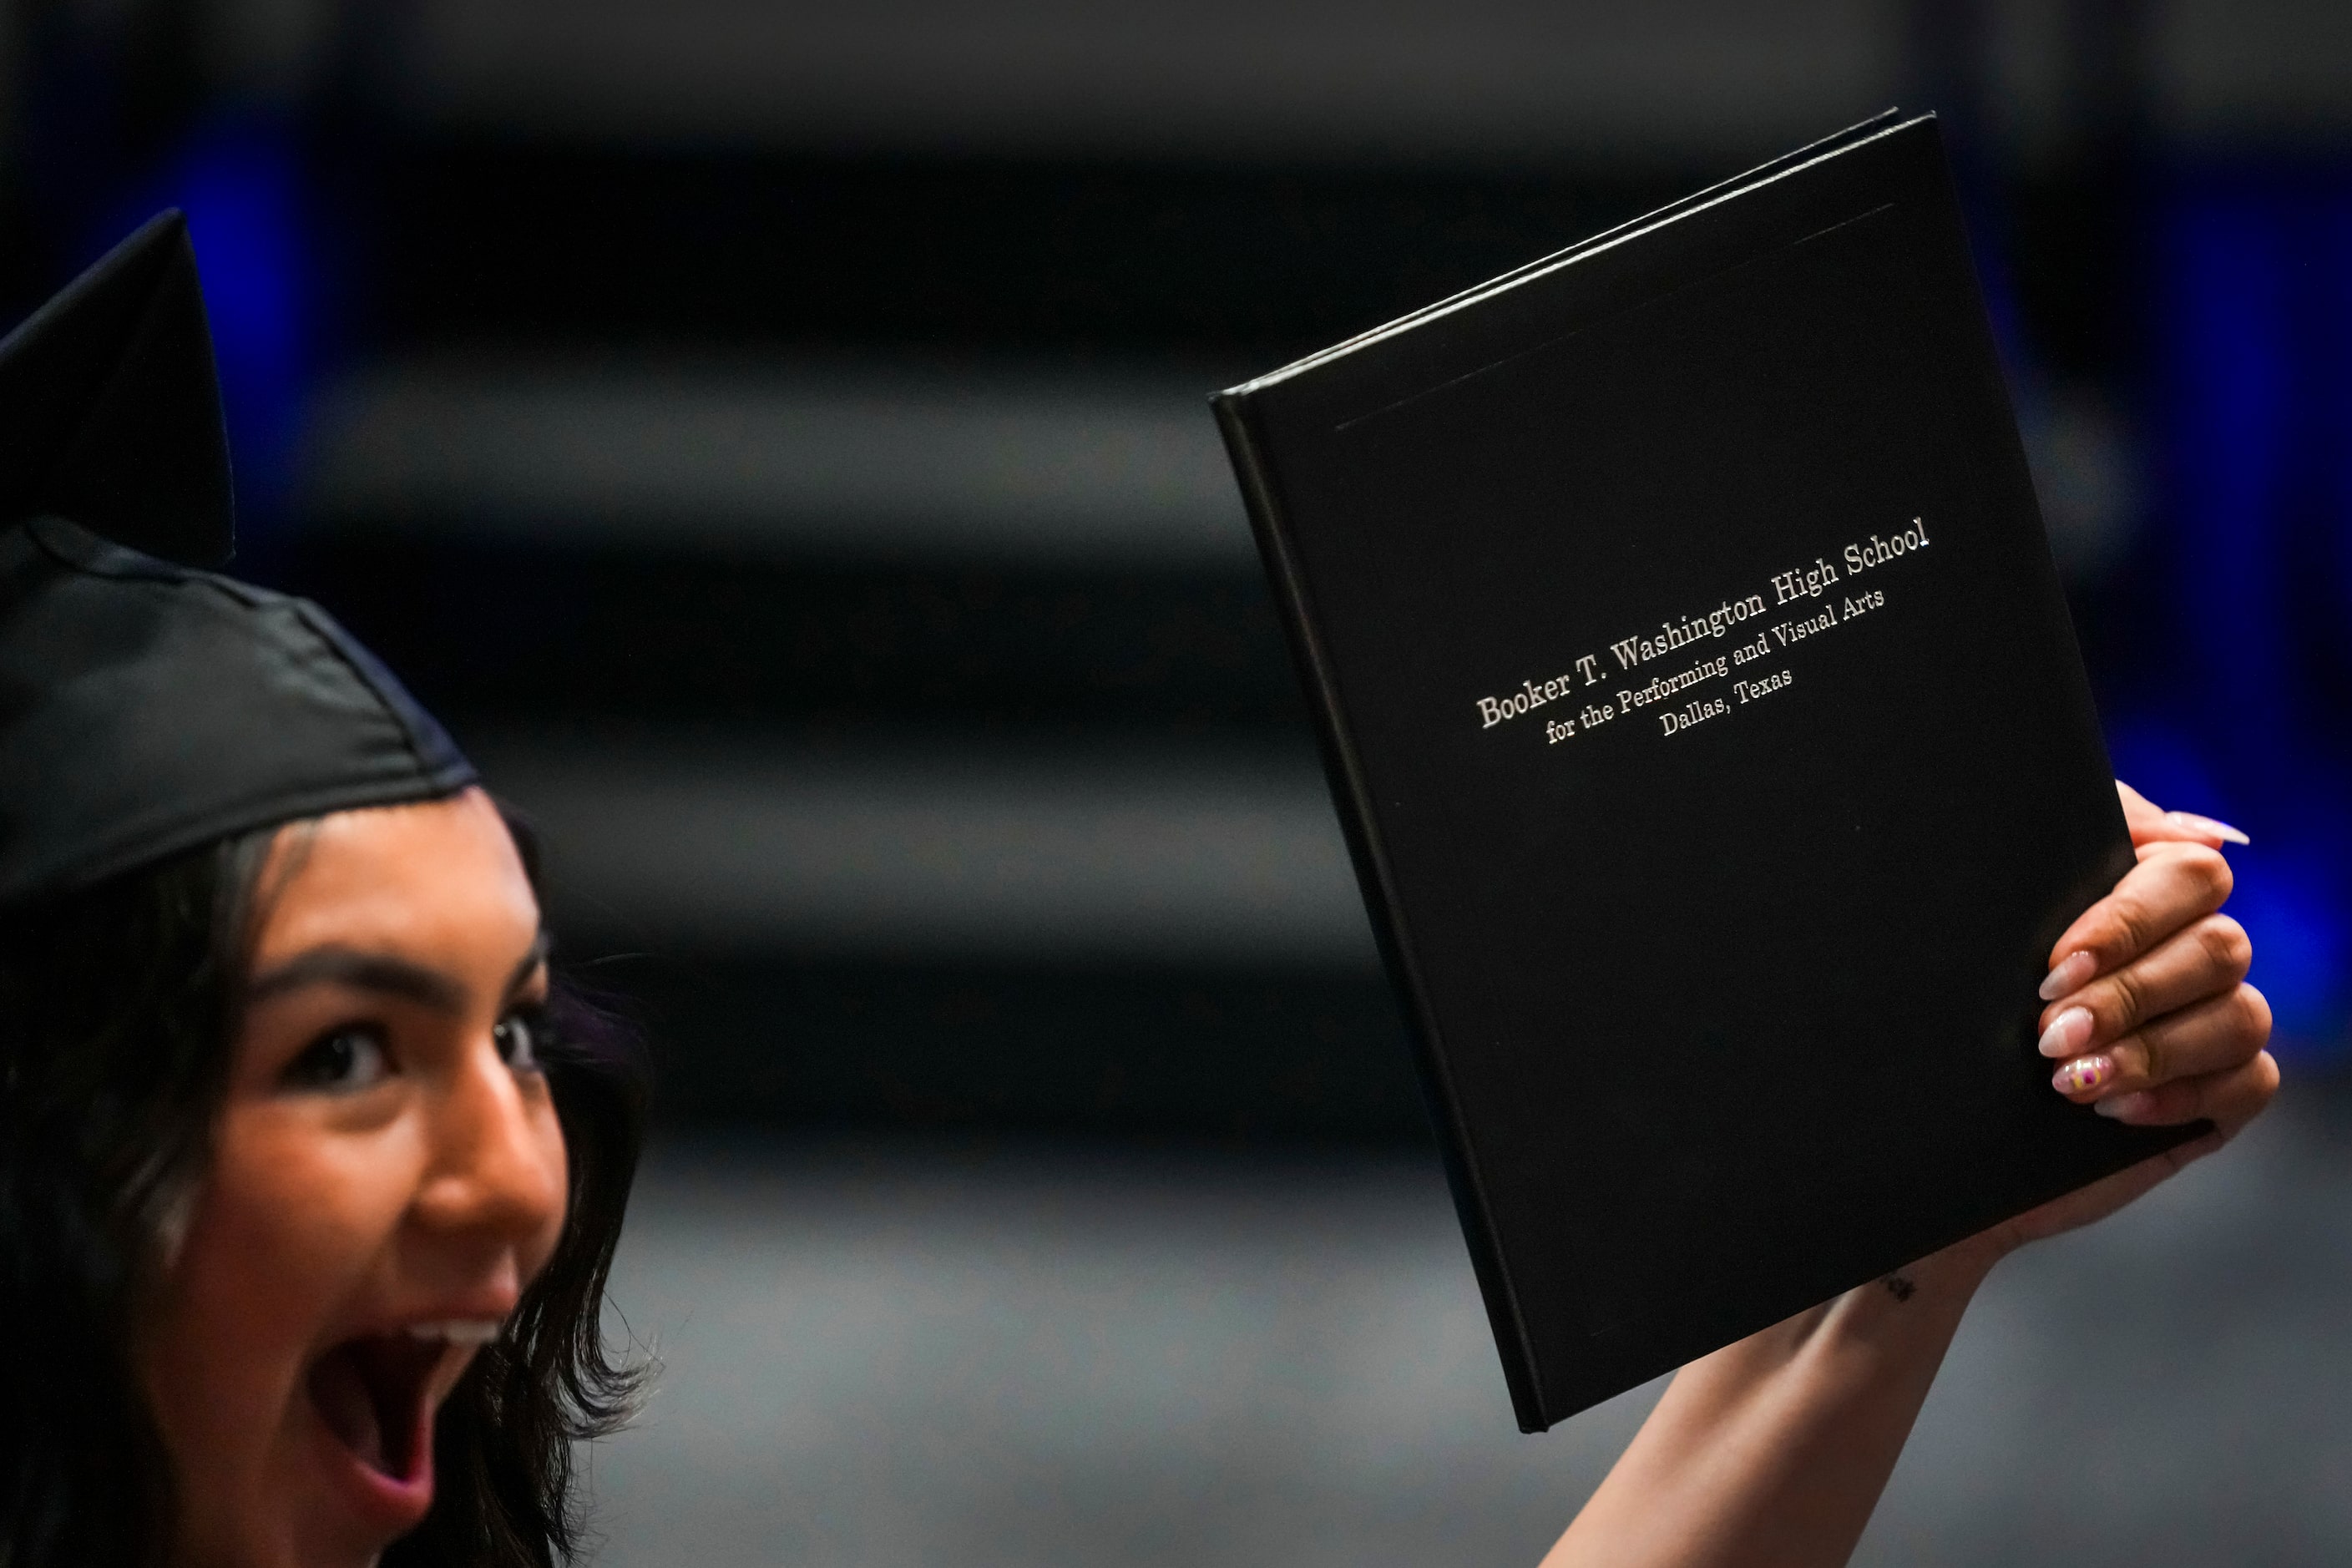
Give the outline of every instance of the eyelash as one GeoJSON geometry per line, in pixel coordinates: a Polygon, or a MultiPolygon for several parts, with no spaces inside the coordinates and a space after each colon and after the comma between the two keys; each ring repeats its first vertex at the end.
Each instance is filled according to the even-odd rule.
{"type": "MultiPolygon", "coordinates": [[[[279,1079],[286,1088],[299,1091],[353,1093],[373,1087],[390,1072],[391,1050],[386,1030],[379,1024],[343,1024],[320,1034],[285,1068],[279,1079]],[[364,1082],[345,1081],[364,1071],[364,1082]]],[[[516,1072],[535,1074],[544,1071],[544,1055],[554,1040],[551,1011],[544,1001],[520,1005],[509,1009],[493,1028],[501,1060],[516,1072]]]]}
{"type": "Polygon", "coordinates": [[[280,1079],[287,1089],[328,1093],[352,1093],[371,1087],[388,1072],[389,1046],[383,1030],[378,1025],[358,1024],[340,1026],[320,1035],[286,1067],[280,1079]],[[347,1082],[356,1061],[368,1060],[375,1070],[365,1083],[347,1082]],[[357,1041],[365,1047],[368,1057],[356,1052],[340,1056],[335,1048],[357,1041]]]}
{"type": "Polygon", "coordinates": [[[494,1029],[494,1038],[499,1042],[501,1058],[516,1072],[540,1072],[545,1068],[544,1053],[554,1038],[551,1010],[545,1001],[522,1004],[510,1008],[494,1029]],[[521,1025],[523,1043],[519,1051],[510,1046],[512,1026],[521,1025]]]}

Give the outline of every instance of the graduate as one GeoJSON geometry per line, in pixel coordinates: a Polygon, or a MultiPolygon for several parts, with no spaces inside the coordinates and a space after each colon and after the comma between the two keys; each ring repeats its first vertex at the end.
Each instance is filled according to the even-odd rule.
{"type": "Polygon", "coordinates": [[[362,1564],[377,1559],[440,1563],[550,1563],[575,1542],[572,1445],[617,1425],[633,1387],[601,1340],[598,1316],[639,1144],[642,1099],[629,1056],[550,979],[529,858],[454,744],[387,672],[318,607],[191,568],[225,560],[232,548],[229,473],[206,322],[184,224],[170,213],[146,226],[0,344],[0,1311],[20,1350],[0,1389],[0,1562],[16,1568],[127,1563],[362,1564]]]}
{"type": "MultiPolygon", "coordinates": [[[[573,1448],[626,1418],[637,1376],[601,1339],[600,1309],[642,1136],[642,1079],[626,1043],[551,977],[529,848],[443,730],[321,609],[215,574],[233,546],[227,458],[201,296],[184,225],[172,213],[150,223],[0,343],[0,1319],[13,1327],[16,1362],[0,1385],[0,1565],[159,1564],[200,1568],[352,1568],[374,1562],[506,1568],[565,1561],[581,1540],[573,1448]]],[[[1556,1565],[1836,1564],[1851,1552],[1976,1286],[2008,1250],[2115,1209],[2242,1128],[2276,1087],[2244,932],[2218,911],[2230,886],[2220,826],[2125,795],[2141,863],[2053,950],[2043,1022],[2055,1092],[2136,1122],[2214,1121],[2210,1136],[1693,1363],[1548,1561],[1556,1565]]]]}

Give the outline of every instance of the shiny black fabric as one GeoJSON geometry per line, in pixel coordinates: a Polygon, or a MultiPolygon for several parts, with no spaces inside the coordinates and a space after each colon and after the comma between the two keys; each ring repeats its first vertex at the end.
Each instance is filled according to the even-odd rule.
{"type": "Polygon", "coordinates": [[[231,544],[228,469],[208,332],[184,226],[175,212],[151,222],[0,343],[0,905],[80,887],[236,833],[334,810],[438,798],[474,781],[472,766],[392,676],[318,606],[162,558],[213,563],[231,544]]]}

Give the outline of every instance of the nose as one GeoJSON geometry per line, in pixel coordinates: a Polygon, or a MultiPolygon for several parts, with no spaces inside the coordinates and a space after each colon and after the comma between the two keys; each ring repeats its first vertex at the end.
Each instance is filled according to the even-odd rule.
{"type": "Polygon", "coordinates": [[[544,1262],[561,1229],[566,1205],[567,1166],[563,1140],[542,1080],[525,1080],[510,1068],[487,1037],[457,1065],[432,1107],[431,1163],[415,1200],[415,1216],[423,1230],[457,1247],[472,1269],[490,1263],[503,1275],[510,1266],[518,1290],[544,1262]]]}

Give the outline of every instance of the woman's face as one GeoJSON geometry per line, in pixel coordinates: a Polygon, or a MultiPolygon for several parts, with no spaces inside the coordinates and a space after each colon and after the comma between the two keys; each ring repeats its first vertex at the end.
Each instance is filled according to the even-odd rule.
{"type": "Polygon", "coordinates": [[[547,1085],[531,1055],[547,985],[537,904],[505,825],[484,795],[472,791],[439,803],[341,813],[281,835],[263,876],[257,930],[210,1173],[140,1321],[136,1359],[171,1461],[180,1512],[176,1562],[202,1567],[363,1563],[423,1519],[431,1502],[433,1417],[480,1344],[495,1335],[554,1247],[565,1215],[566,1153],[547,1085]]]}

